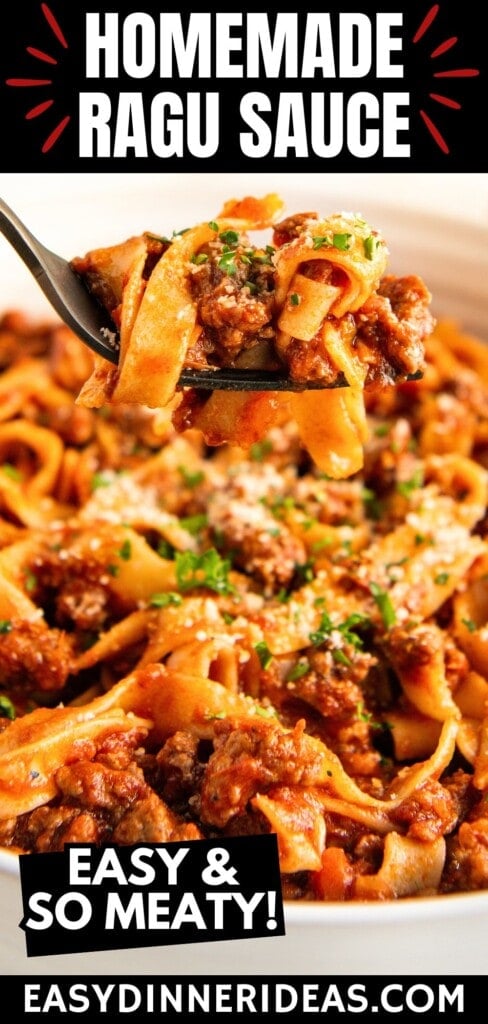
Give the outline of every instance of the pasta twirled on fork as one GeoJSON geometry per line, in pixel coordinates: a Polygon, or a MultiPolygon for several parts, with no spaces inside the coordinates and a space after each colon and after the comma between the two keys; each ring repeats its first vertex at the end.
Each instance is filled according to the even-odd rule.
{"type": "Polygon", "coordinates": [[[261,199],[228,200],[217,218],[162,238],[149,232],[111,247],[91,251],[72,260],[72,266],[107,309],[120,333],[120,354],[117,368],[98,358],[94,371],[81,389],[77,402],[92,408],[109,403],[139,403],[154,407],[171,407],[176,429],[198,428],[211,446],[228,442],[247,448],[273,426],[293,417],[302,440],[321,469],[340,479],[361,468],[367,429],[364,404],[364,388],[394,383],[424,368],[424,341],[433,328],[429,292],[421,279],[413,275],[401,279],[387,274],[388,250],[384,238],[359,215],[343,212],[324,219],[316,213],[297,214],[277,222],[284,206],[279,196],[270,194],[261,199]],[[300,391],[247,393],[178,389],[180,373],[185,367],[214,371],[220,368],[280,370],[300,391]],[[309,385],[319,382],[338,389],[314,394],[309,385]],[[271,231],[270,242],[261,238],[264,229],[271,231]],[[258,232],[258,241],[251,241],[251,233],[258,232]]]}

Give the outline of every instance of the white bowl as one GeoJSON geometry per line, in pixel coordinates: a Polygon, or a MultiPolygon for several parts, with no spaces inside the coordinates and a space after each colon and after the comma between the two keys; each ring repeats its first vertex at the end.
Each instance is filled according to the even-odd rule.
{"type": "MultiPolygon", "coordinates": [[[[452,175],[440,180],[430,175],[210,175],[205,173],[190,175],[44,175],[0,175],[3,197],[47,246],[69,258],[97,245],[106,245],[143,230],[168,232],[217,215],[223,201],[231,197],[277,191],[284,197],[288,211],[315,210],[325,214],[347,209],[361,214],[384,233],[390,249],[390,270],[399,273],[420,273],[433,294],[433,313],[458,320],[463,328],[488,340],[488,293],[486,287],[488,263],[488,175],[452,175]]],[[[24,935],[19,926],[22,913],[18,858],[9,852],[0,852],[0,969],[3,974],[32,975],[148,975],[317,976],[331,978],[342,975],[478,975],[486,972],[486,936],[488,932],[488,892],[368,904],[285,904],[286,936],[30,958],[26,957],[24,935]]],[[[7,242],[0,237],[0,311],[19,307],[35,314],[50,314],[50,307],[26,269],[7,242]]]]}

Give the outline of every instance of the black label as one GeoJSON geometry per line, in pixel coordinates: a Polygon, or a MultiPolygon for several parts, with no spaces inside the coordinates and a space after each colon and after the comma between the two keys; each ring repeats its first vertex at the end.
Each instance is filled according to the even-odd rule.
{"type": "Polygon", "coordinates": [[[479,24],[480,6],[475,2],[431,4],[429,0],[413,0],[408,4],[360,4],[345,2],[324,12],[165,12],[151,4],[134,10],[134,4],[94,5],[87,10],[61,0],[46,4],[31,0],[9,6],[9,18],[0,37],[0,98],[2,114],[2,170],[7,171],[219,171],[358,171],[477,172],[487,169],[482,120],[486,95],[484,34],[479,24]]]}
{"type": "Polygon", "coordinates": [[[210,841],[202,840],[180,843],[96,847],[88,844],[68,845],[63,852],[19,856],[24,916],[20,925],[25,931],[27,955],[31,957],[65,953],[275,936],[285,934],[277,842],[275,834],[210,841]]]}

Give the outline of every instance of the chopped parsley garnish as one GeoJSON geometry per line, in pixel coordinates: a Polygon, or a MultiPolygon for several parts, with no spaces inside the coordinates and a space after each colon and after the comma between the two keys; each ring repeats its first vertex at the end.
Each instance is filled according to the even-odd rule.
{"type": "Polygon", "coordinates": [[[253,461],[258,462],[262,462],[265,456],[269,454],[273,451],[273,446],[271,441],[266,439],[252,443],[249,450],[250,458],[253,461]]]}
{"type": "Polygon", "coordinates": [[[346,666],[350,666],[351,662],[350,660],[341,649],[332,649],[332,657],[335,662],[346,666]]]}
{"type": "Polygon", "coordinates": [[[253,646],[257,654],[262,668],[267,669],[271,662],[273,657],[271,652],[268,647],[265,641],[260,641],[253,646]]]}
{"type": "Polygon", "coordinates": [[[363,640],[355,631],[355,627],[360,626],[368,626],[371,624],[369,616],[358,612],[356,613],[351,613],[343,623],[338,627],[345,640],[356,648],[363,648],[363,640]]]}
{"type": "Polygon", "coordinates": [[[144,237],[167,245],[171,243],[174,239],[185,234],[190,229],[186,228],[178,231],[174,230],[171,237],[159,235],[155,233],[146,231],[144,233],[144,237]]]}
{"type": "Polygon", "coordinates": [[[2,464],[2,468],[4,473],[11,479],[19,483],[23,478],[23,473],[14,465],[7,462],[2,464]]]}
{"type": "Polygon", "coordinates": [[[9,719],[10,720],[14,720],[16,717],[16,712],[13,704],[9,698],[4,695],[0,695],[0,717],[9,719]]]}
{"type": "Polygon", "coordinates": [[[383,507],[375,492],[369,488],[363,486],[361,493],[362,500],[368,517],[376,521],[381,518],[383,507]]]}
{"type": "Polygon", "coordinates": [[[99,488],[109,486],[113,481],[113,475],[111,471],[106,471],[102,470],[94,473],[92,477],[91,484],[91,488],[93,492],[99,488]]]}
{"type": "Polygon", "coordinates": [[[218,223],[215,221],[210,221],[208,224],[208,225],[212,230],[217,231],[218,231],[218,223]]]}
{"type": "Polygon", "coordinates": [[[270,245],[266,245],[265,250],[256,250],[252,251],[252,257],[253,261],[258,263],[267,265],[271,264],[271,257],[276,251],[274,247],[270,245]]]}
{"type": "MultiPolygon", "coordinates": [[[[358,650],[363,647],[363,641],[356,631],[357,626],[363,626],[370,625],[370,620],[368,616],[358,612],[350,614],[343,623],[338,624],[334,624],[328,612],[324,610],[317,630],[309,634],[309,639],[314,646],[319,646],[328,639],[333,631],[337,631],[343,636],[344,640],[358,650]]],[[[343,658],[336,659],[346,663],[343,658]]]]}
{"type": "Polygon", "coordinates": [[[353,236],[349,233],[333,233],[333,241],[332,243],[334,247],[342,251],[346,251],[350,249],[349,241],[353,236]]]}
{"type": "Polygon", "coordinates": [[[463,625],[465,625],[469,632],[473,633],[477,630],[477,626],[475,622],[470,618],[462,618],[461,622],[462,620],[463,625]]]}
{"type": "Polygon", "coordinates": [[[197,265],[201,265],[207,262],[209,258],[207,254],[203,253],[195,253],[190,258],[190,263],[197,265]]]}
{"type": "Polygon", "coordinates": [[[106,569],[110,576],[115,577],[114,578],[118,576],[120,569],[118,565],[111,563],[107,565],[106,569]]]}
{"type": "Polygon", "coordinates": [[[200,470],[195,471],[187,470],[185,466],[179,465],[178,469],[185,485],[191,488],[198,486],[205,478],[204,472],[200,470]]]}
{"type": "Polygon", "coordinates": [[[158,543],[157,550],[157,554],[162,558],[170,560],[174,559],[175,549],[166,539],[161,539],[158,543]]]}
{"type": "Polygon", "coordinates": [[[219,239],[226,244],[232,246],[236,245],[239,239],[238,233],[233,230],[227,230],[219,234],[219,239]]]}
{"type": "Polygon", "coordinates": [[[122,544],[118,552],[117,551],[118,555],[122,560],[126,561],[130,560],[132,552],[132,548],[131,541],[127,538],[122,544]]]}
{"type": "MultiPolygon", "coordinates": [[[[279,495],[273,498],[270,509],[275,518],[282,519],[285,512],[290,509],[295,508],[296,503],[292,496],[288,496],[279,495]]],[[[268,504],[267,500],[265,498],[263,503],[268,504]]]]}
{"type": "Polygon", "coordinates": [[[403,496],[408,498],[412,492],[422,487],[424,480],[423,470],[419,466],[409,480],[397,482],[396,488],[397,492],[403,496]]]}
{"type": "Polygon", "coordinates": [[[387,591],[383,590],[377,583],[372,581],[369,586],[370,591],[380,612],[385,627],[389,628],[396,623],[396,614],[389,595],[387,591]]]}
{"type": "Polygon", "coordinates": [[[267,707],[256,705],[255,710],[255,714],[260,717],[267,719],[272,718],[277,718],[277,714],[275,709],[271,706],[267,707]]]}
{"type": "Polygon", "coordinates": [[[312,240],[313,244],[313,248],[316,250],[325,247],[330,247],[332,243],[330,241],[326,236],[315,236],[312,240]]]}
{"type": "Polygon", "coordinates": [[[386,563],[385,567],[388,571],[393,568],[401,567],[408,562],[408,555],[402,558],[388,563],[386,563]]]}
{"type": "Polygon", "coordinates": [[[301,296],[297,293],[295,292],[290,295],[290,305],[295,306],[295,307],[301,304],[301,296]]]}
{"type": "Polygon", "coordinates": [[[353,237],[351,233],[334,233],[332,236],[332,240],[326,236],[315,236],[312,240],[314,249],[319,249],[323,247],[334,247],[341,251],[347,251],[350,247],[349,240],[353,237]]]}
{"type": "Polygon", "coordinates": [[[30,569],[26,569],[24,575],[24,586],[28,593],[32,593],[36,588],[38,583],[37,578],[34,574],[30,569]]]}
{"type": "Polygon", "coordinates": [[[435,584],[440,585],[444,585],[448,582],[449,578],[449,574],[445,572],[440,572],[442,573],[437,574],[435,578],[434,579],[435,584]]]}
{"type": "Polygon", "coordinates": [[[312,582],[315,576],[315,564],[313,559],[309,559],[304,563],[295,563],[295,575],[299,585],[312,582]]]}
{"type": "Polygon", "coordinates": [[[320,622],[317,630],[309,634],[309,639],[314,646],[319,646],[329,638],[331,633],[334,628],[334,625],[327,611],[323,611],[322,613],[320,622]]]}
{"type": "Polygon", "coordinates": [[[369,235],[363,242],[364,254],[368,260],[373,260],[376,248],[376,241],[373,235],[369,235]]]}
{"type": "Polygon", "coordinates": [[[227,595],[235,591],[227,576],[230,568],[230,561],[222,558],[216,549],[212,548],[200,554],[188,551],[176,553],[175,558],[176,577],[180,591],[186,591],[200,587],[206,587],[217,593],[227,595]]]}
{"type": "Polygon", "coordinates": [[[356,716],[358,720],[367,723],[371,728],[386,731],[392,728],[391,724],[387,722],[375,721],[373,718],[372,713],[366,710],[363,702],[359,702],[356,707],[356,716]]]}
{"type": "Polygon", "coordinates": [[[202,513],[203,514],[196,514],[192,516],[182,518],[180,521],[182,527],[194,536],[198,535],[202,529],[206,527],[208,523],[208,519],[207,515],[202,513]]]}
{"type": "Polygon", "coordinates": [[[297,680],[301,678],[305,675],[310,671],[310,666],[309,662],[305,659],[298,661],[289,671],[285,677],[285,682],[292,682],[297,680]]]}
{"type": "Polygon", "coordinates": [[[169,606],[179,606],[182,602],[182,597],[178,593],[169,591],[169,592],[156,593],[150,598],[149,605],[150,607],[161,608],[165,608],[169,606]]]}
{"type": "Polygon", "coordinates": [[[237,269],[235,261],[235,258],[237,254],[236,250],[231,249],[226,252],[225,248],[218,262],[218,267],[223,271],[230,276],[235,276],[237,269]]]}
{"type": "Polygon", "coordinates": [[[317,554],[332,544],[332,537],[324,537],[314,542],[311,546],[311,551],[315,554],[317,554]]]}
{"type": "Polygon", "coordinates": [[[0,635],[5,635],[11,632],[12,628],[12,624],[10,620],[6,619],[2,619],[0,622],[0,635]]]}

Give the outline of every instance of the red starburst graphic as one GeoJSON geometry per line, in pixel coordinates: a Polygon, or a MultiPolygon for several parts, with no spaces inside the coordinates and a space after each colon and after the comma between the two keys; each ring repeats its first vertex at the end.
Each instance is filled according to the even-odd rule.
{"type": "MultiPolygon", "coordinates": [[[[420,116],[431,136],[441,151],[447,156],[450,151],[446,141],[433,120],[425,110],[419,109],[420,116]]],[[[413,44],[418,43],[424,36],[435,20],[440,10],[440,4],[434,4],[428,11],[413,37],[413,44]]],[[[455,68],[432,72],[435,79],[445,78],[470,78],[479,76],[479,70],[475,68],[455,68]]],[[[458,42],[458,36],[453,36],[438,44],[430,55],[430,59],[437,59],[452,49],[458,42]]],[[[454,110],[461,110],[461,104],[451,97],[431,91],[428,97],[435,102],[454,110]]]]}
{"type": "MultiPolygon", "coordinates": [[[[41,11],[58,44],[65,50],[69,49],[67,40],[57,19],[47,3],[41,3],[41,11]]],[[[72,118],[68,113],[60,118],[43,143],[41,151],[44,155],[52,148],[61,136],[72,118]]],[[[52,86],[54,81],[50,78],[36,78],[11,78],[6,81],[6,85],[18,88],[36,88],[52,86]]],[[[27,53],[35,59],[45,64],[56,67],[59,62],[58,58],[35,47],[30,45],[26,47],[27,53]]],[[[50,98],[30,108],[25,115],[25,120],[31,120],[40,116],[55,105],[55,100],[50,98]]]]}

